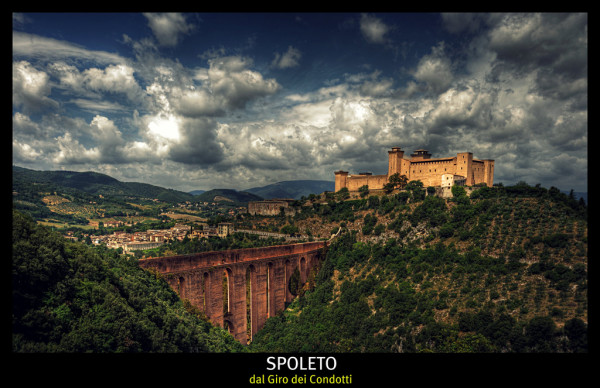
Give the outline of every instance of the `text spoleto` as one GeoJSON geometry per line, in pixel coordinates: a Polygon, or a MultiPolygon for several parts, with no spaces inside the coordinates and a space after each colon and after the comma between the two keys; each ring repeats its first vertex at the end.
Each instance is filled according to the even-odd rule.
{"type": "Polygon", "coordinates": [[[334,370],[337,366],[337,360],[333,357],[314,356],[308,357],[281,357],[283,356],[276,357],[272,356],[267,358],[268,365],[267,370],[281,370],[282,368],[286,368],[291,371],[298,370],[324,370],[325,367],[328,370],[334,370]]]}

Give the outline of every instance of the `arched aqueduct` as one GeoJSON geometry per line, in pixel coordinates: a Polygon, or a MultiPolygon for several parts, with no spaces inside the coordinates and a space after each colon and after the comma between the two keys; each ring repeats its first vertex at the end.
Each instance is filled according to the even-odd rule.
{"type": "Polygon", "coordinates": [[[140,267],[154,270],[162,274],[168,283],[179,295],[204,312],[213,324],[226,328],[240,343],[247,344],[255,333],[263,327],[267,319],[282,311],[294,297],[289,286],[294,271],[298,269],[300,285],[305,283],[311,270],[317,266],[321,260],[326,242],[322,241],[268,247],[205,252],[194,254],[142,259],[138,260],[140,267]]]}

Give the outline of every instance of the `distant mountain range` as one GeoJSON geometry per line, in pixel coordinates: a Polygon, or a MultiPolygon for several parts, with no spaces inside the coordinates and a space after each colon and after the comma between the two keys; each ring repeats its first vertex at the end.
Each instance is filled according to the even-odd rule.
{"type": "Polygon", "coordinates": [[[13,176],[13,190],[17,191],[25,190],[27,186],[34,184],[38,185],[41,189],[49,191],[60,191],[64,189],[72,189],[79,190],[94,195],[100,195],[127,196],[143,198],[154,198],[165,201],[174,202],[181,202],[194,200],[194,196],[188,193],[143,183],[133,182],[122,182],[107,175],[95,172],[51,171],[39,171],[13,166],[12,172],[13,176]]]}
{"type": "Polygon", "coordinates": [[[123,182],[104,174],[95,172],[53,171],[39,171],[16,166],[12,167],[13,191],[23,191],[35,184],[41,190],[51,191],[78,190],[94,195],[102,195],[127,196],[145,198],[154,198],[165,201],[174,202],[192,201],[219,202],[223,201],[243,205],[250,201],[256,201],[264,199],[281,198],[299,199],[312,193],[319,194],[326,190],[333,191],[335,182],[311,180],[287,181],[241,191],[230,189],[197,190],[190,192],[184,192],[143,183],[133,182],[123,182]]]}
{"type": "Polygon", "coordinates": [[[263,199],[281,199],[285,198],[290,199],[299,199],[303,196],[307,197],[311,194],[320,194],[325,191],[333,191],[335,187],[334,181],[312,180],[297,180],[295,181],[284,181],[260,187],[256,187],[240,191],[229,189],[215,189],[207,191],[201,190],[195,190],[188,193],[195,195],[195,200],[200,200],[210,202],[214,201],[214,197],[225,197],[233,200],[237,202],[242,202],[255,201],[263,199]]]}
{"type": "Polygon", "coordinates": [[[284,181],[261,187],[250,188],[244,191],[255,194],[266,199],[281,198],[299,199],[303,196],[307,197],[311,194],[320,194],[326,191],[334,191],[335,187],[335,182],[331,181],[315,180],[297,180],[293,181],[284,181]]]}

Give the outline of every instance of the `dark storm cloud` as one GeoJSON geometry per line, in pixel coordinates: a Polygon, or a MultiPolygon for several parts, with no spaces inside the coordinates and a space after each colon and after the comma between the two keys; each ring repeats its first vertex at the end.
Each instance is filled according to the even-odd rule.
{"type": "Polygon", "coordinates": [[[425,46],[419,41],[398,41],[402,23],[393,24],[395,15],[348,15],[343,34],[358,37],[364,51],[387,58],[391,47],[419,47],[418,55],[406,56],[391,71],[370,58],[341,70],[338,61],[330,67],[324,55],[317,57],[297,40],[282,40],[271,50],[264,49],[268,42],[256,34],[253,48],[263,46],[263,61],[252,49],[233,50],[217,40],[214,46],[205,46],[194,56],[202,61],[179,60],[174,54],[182,43],[208,36],[200,19],[181,15],[147,15],[141,18],[148,36],[122,37],[122,44],[132,51],[130,59],[64,42],[22,33],[13,34],[14,52],[18,54],[13,63],[13,160],[62,168],[98,169],[127,177],[144,176],[146,182],[157,179],[188,190],[218,187],[251,187],[288,179],[334,179],[333,171],[386,173],[388,149],[400,145],[408,156],[416,148],[426,148],[436,157],[454,156],[457,152],[471,151],[475,157],[496,159],[495,182],[515,183],[519,180],[561,187],[587,185],[587,14],[444,14],[439,18],[446,30],[425,46]],[[329,77],[318,82],[312,79],[299,91],[286,81],[292,72],[297,85],[307,63],[329,77]],[[86,111],[71,116],[71,108],[86,111]]]}
{"type": "Polygon", "coordinates": [[[192,165],[211,165],[220,162],[223,158],[223,151],[216,138],[216,122],[209,118],[185,118],[183,124],[179,127],[181,139],[172,145],[169,151],[169,155],[172,160],[180,163],[192,165]]]}

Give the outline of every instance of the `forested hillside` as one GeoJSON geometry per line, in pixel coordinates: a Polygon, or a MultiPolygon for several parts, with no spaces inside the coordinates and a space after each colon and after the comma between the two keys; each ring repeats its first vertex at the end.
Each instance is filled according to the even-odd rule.
{"type": "Polygon", "coordinates": [[[69,242],[59,235],[42,226],[36,225],[32,219],[13,210],[12,283],[12,351],[18,352],[227,352],[243,350],[240,344],[224,331],[209,324],[199,311],[180,299],[168,286],[165,281],[138,267],[136,260],[120,256],[113,250],[97,250],[80,243],[69,242]]]}
{"type": "MultiPolygon", "coordinates": [[[[509,187],[479,188],[467,196],[463,188],[455,187],[451,199],[442,199],[415,183],[406,191],[351,200],[343,193],[327,194],[327,203],[306,202],[295,216],[245,217],[243,222],[288,225],[317,238],[328,237],[334,231],[343,230],[328,249],[320,270],[283,314],[270,318],[249,347],[243,347],[226,332],[209,324],[198,310],[180,300],[163,279],[139,268],[135,259],[120,255],[115,251],[68,241],[19,212],[13,210],[12,286],[13,318],[12,336],[14,352],[406,352],[587,352],[588,292],[588,241],[587,208],[584,202],[551,188],[532,187],[524,184],[509,187]]],[[[211,241],[185,240],[169,247],[176,253],[259,243],[249,237],[223,239],[223,247],[211,241]]]]}
{"type": "Polygon", "coordinates": [[[520,184],[512,187],[480,188],[467,197],[463,188],[453,189],[455,197],[448,200],[433,196],[425,196],[425,188],[419,187],[393,195],[352,201],[330,200],[327,204],[306,209],[292,221],[302,229],[305,225],[322,224],[326,230],[341,225],[345,231],[331,246],[313,286],[293,302],[285,313],[268,320],[264,329],[255,336],[252,346],[253,351],[282,352],[587,352],[587,209],[585,204],[556,190],[520,184]]]}

